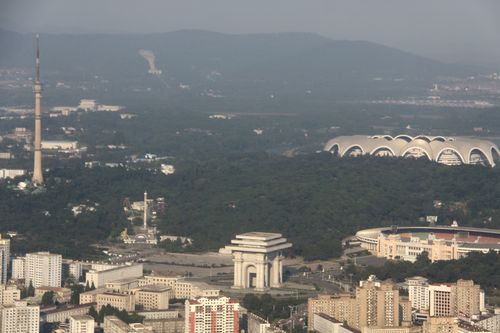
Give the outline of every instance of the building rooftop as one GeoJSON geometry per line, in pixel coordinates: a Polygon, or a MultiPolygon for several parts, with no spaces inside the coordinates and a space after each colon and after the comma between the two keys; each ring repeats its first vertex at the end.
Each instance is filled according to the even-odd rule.
{"type": "Polygon", "coordinates": [[[152,292],[162,292],[166,291],[171,290],[171,288],[163,286],[164,285],[157,285],[151,284],[153,285],[147,285],[140,288],[141,291],[152,292]]]}
{"type": "MultiPolygon", "coordinates": [[[[125,284],[134,282],[139,280],[141,278],[137,277],[134,277],[130,278],[126,278],[110,281],[105,283],[108,284],[125,284]]],[[[106,271],[108,271],[107,269],[106,271]]]]}
{"type": "Polygon", "coordinates": [[[82,294],[80,295],[85,294],[96,294],[103,293],[108,289],[104,288],[98,288],[96,289],[80,293],[82,294]]]}
{"type": "Polygon", "coordinates": [[[70,305],[66,305],[54,308],[55,307],[51,307],[47,310],[45,310],[41,309],[41,314],[46,314],[44,315],[68,311],[84,308],[88,307],[89,308],[96,305],[96,303],[85,303],[87,304],[70,305]]]}
{"type": "Polygon", "coordinates": [[[43,290],[57,292],[66,292],[71,290],[68,288],[58,287],[42,286],[35,289],[38,290],[43,290]]]}
{"type": "Polygon", "coordinates": [[[240,252],[265,253],[269,253],[278,251],[286,249],[292,247],[292,244],[287,242],[287,239],[282,237],[282,235],[278,233],[254,232],[247,232],[249,233],[240,234],[235,236],[235,239],[231,240],[231,244],[225,247],[225,250],[229,252],[235,251],[240,252]]]}
{"type": "Polygon", "coordinates": [[[479,326],[470,324],[470,323],[460,320],[458,323],[458,327],[470,332],[490,332],[490,331],[479,326]]]}
{"type": "Polygon", "coordinates": [[[126,265],[115,266],[108,269],[100,270],[91,269],[89,272],[108,272],[115,271],[126,268],[134,266],[144,266],[140,263],[136,264],[126,265]]]}
{"type": "Polygon", "coordinates": [[[334,318],[324,313],[315,313],[315,315],[317,315],[325,319],[334,323],[341,323],[341,322],[334,318]]]}
{"type": "Polygon", "coordinates": [[[75,320],[94,320],[94,318],[88,315],[72,315],[71,318],[73,318],[75,320]]]}
{"type": "Polygon", "coordinates": [[[283,237],[282,236],[282,234],[278,233],[258,232],[247,232],[247,233],[236,235],[237,240],[238,239],[250,239],[263,241],[267,241],[279,238],[283,237]]]}

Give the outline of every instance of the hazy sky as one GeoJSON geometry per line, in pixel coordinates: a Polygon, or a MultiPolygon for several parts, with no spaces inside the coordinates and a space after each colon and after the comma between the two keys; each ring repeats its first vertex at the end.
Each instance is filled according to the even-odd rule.
{"type": "Polygon", "coordinates": [[[132,32],[136,33],[172,31],[182,29],[202,29],[230,33],[280,32],[288,31],[314,32],[336,39],[366,40],[396,47],[416,53],[451,62],[500,64],[500,0],[0,0],[0,27],[23,32],[66,32],[73,33],[92,32],[115,33],[132,32]]]}

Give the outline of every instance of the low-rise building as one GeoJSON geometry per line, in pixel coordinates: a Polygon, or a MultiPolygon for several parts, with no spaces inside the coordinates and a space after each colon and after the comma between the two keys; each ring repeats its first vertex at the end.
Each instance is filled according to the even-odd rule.
{"type": "Polygon", "coordinates": [[[172,319],[179,318],[180,314],[179,311],[175,310],[138,310],[137,314],[144,317],[144,319],[172,319]]]}
{"type": "Polygon", "coordinates": [[[421,333],[417,330],[413,329],[410,327],[363,327],[361,331],[361,333],[410,333],[414,332],[416,333],[418,332],[421,333]]]}
{"type": "Polygon", "coordinates": [[[155,275],[151,275],[149,276],[145,276],[141,279],[137,282],[139,282],[139,286],[154,285],[162,285],[169,288],[174,289],[176,282],[181,279],[178,277],[174,277],[155,275]]]}
{"type": "Polygon", "coordinates": [[[143,323],[148,326],[152,328],[156,333],[185,333],[185,323],[184,318],[178,317],[176,318],[152,319],[144,319],[143,323]]]}
{"type": "Polygon", "coordinates": [[[70,301],[72,292],[69,288],[55,287],[39,287],[35,289],[35,295],[33,296],[37,297],[42,298],[45,293],[49,292],[53,292],[55,297],[55,300],[59,302],[60,303],[65,303],[70,301]]]}
{"type": "Polygon", "coordinates": [[[74,150],[78,148],[78,142],[76,141],[53,140],[52,140],[42,140],[41,145],[42,149],[47,150],[74,150]]]}
{"type": "Polygon", "coordinates": [[[6,285],[0,285],[0,306],[7,306],[14,305],[16,301],[19,301],[21,297],[21,292],[17,286],[12,284],[8,284],[6,285]]]}
{"type": "Polygon", "coordinates": [[[132,264],[130,265],[125,265],[102,270],[92,269],[86,273],[86,281],[89,285],[93,284],[96,288],[103,287],[109,282],[130,278],[138,278],[142,277],[143,273],[143,264],[132,264]]]}
{"type": "Polygon", "coordinates": [[[356,333],[360,331],[358,331],[349,327],[341,322],[332,317],[322,313],[317,313],[313,315],[315,331],[322,333],[356,333]]]}
{"type": "Polygon", "coordinates": [[[77,108],[86,111],[95,111],[97,108],[97,104],[96,100],[90,99],[82,99],[79,104],[77,108]]]}
{"type": "Polygon", "coordinates": [[[103,292],[105,293],[100,293],[96,295],[97,310],[101,309],[104,306],[109,305],[116,308],[120,310],[131,311],[135,311],[135,299],[134,295],[130,294],[119,293],[107,292],[103,292]]]}
{"type": "Polygon", "coordinates": [[[479,317],[477,321],[475,323],[476,325],[485,329],[493,333],[500,333],[500,313],[496,314],[490,314],[483,316],[479,317]]]}
{"type": "Polygon", "coordinates": [[[187,299],[201,297],[218,297],[220,294],[220,290],[213,287],[204,282],[187,280],[177,277],[159,276],[153,275],[151,276],[144,276],[144,278],[139,281],[139,286],[154,285],[162,285],[172,289],[172,293],[171,297],[178,299],[187,299]]]}
{"type": "Polygon", "coordinates": [[[95,322],[93,317],[86,315],[73,315],[75,316],[70,316],[69,321],[69,333],[94,333],[95,322]]]}
{"type": "Polygon", "coordinates": [[[459,320],[458,325],[458,332],[461,333],[492,333],[492,332],[488,330],[469,322],[459,320]]]}
{"type": "Polygon", "coordinates": [[[95,307],[97,303],[87,303],[89,304],[73,305],[55,306],[45,309],[41,310],[40,315],[40,321],[49,323],[62,322],[66,322],[71,316],[86,315],[89,311],[91,307],[95,307]]]}
{"type": "Polygon", "coordinates": [[[266,320],[252,313],[248,313],[248,333],[284,333],[286,332],[282,330],[277,327],[273,326],[266,320]]]}
{"type": "Polygon", "coordinates": [[[83,304],[96,303],[97,294],[103,293],[107,291],[107,289],[105,288],[97,288],[99,289],[92,290],[85,292],[81,293],[79,299],[79,304],[83,304]]]}
{"type": "Polygon", "coordinates": [[[135,331],[127,324],[118,318],[114,316],[106,316],[103,323],[104,333],[135,333],[135,331]]]}
{"type": "Polygon", "coordinates": [[[456,317],[429,317],[428,320],[423,323],[422,329],[422,333],[458,333],[458,321],[456,317]]]}
{"type": "Polygon", "coordinates": [[[12,153],[8,152],[0,152],[0,159],[12,159],[14,157],[12,153]]]}
{"type": "Polygon", "coordinates": [[[26,174],[26,170],[22,169],[0,169],[0,179],[12,179],[18,177],[23,176],[26,174]]]}
{"type": "Polygon", "coordinates": [[[219,289],[214,288],[206,283],[197,281],[178,280],[175,284],[173,289],[174,291],[175,298],[180,299],[187,299],[201,297],[218,297],[220,293],[219,289]]]}
{"type": "Polygon", "coordinates": [[[159,285],[148,285],[134,291],[135,299],[135,304],[141,308],[145,310],[167,310],[169,307],[169,300],[171,292],[170,288],[159,285]]]}
{"type": "Polygon", "coordinates": [[[135,278],[130,278],[122,279],[114,281],[107,282],[105,285],[105,288],[111,291],[124,293],[130,291],[128,290],[137,289],[139,286],[139,279],[134,277],[135,278]]]}

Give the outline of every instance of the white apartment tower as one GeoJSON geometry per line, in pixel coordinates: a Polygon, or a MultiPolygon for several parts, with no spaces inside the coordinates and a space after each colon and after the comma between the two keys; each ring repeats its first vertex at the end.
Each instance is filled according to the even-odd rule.
{"type": "Polygon", "coordinates": [[[12,279],[24,279],[25,277],[25,257],[15,257],[17,258],[13,258],[11,263],[12,269],[12,279]]]}
{"type": "Polygon", "coordinates": [[[25,265],[25,283],[27,287],[31,283],[36,288],[44,286],[47,287],[61,287],[62,261],[62,256],[58,254],[52,254],[48,252],[39,252],[35,253],[26,254],[25,265]]]}
{"type": "Polygon", "coordinates": [[[186,300],[185,305],[185,333],[239,333],[239,302],[225,297],[203,297],[196,299],[186,300]]]}
{"type": "Polygon", "coordinates": [[[25,302],[18,301],[13,305],[0,307],[0,332],[5,333],[39,333],[39,322],[40,318],[39,313],[39,307],[34,305],[29,305],[25,302]]]}
{"type": "Polygon", "coordinates": [[[408,286],[408,293],[412,308],[416,309],[420,311],[429,311],[429,286],[428,279],[418,276],[417,276],[406,279],[408,286]]]}
{"type": "Polygon", "coordinates": [[[69,333],[94,333],[94,329],[95,323],[93,317],[86,315],[73,315],[75,316],[70,316],[69,321],[70,329],[69,333]]]}
{"type": "Polygon", "coordinates": [[[9,264],[10,256],[10,239],[2,239],[1,234],[0,235],[0,284],[6,284],[7,280],[8,262],[9,264]]]}

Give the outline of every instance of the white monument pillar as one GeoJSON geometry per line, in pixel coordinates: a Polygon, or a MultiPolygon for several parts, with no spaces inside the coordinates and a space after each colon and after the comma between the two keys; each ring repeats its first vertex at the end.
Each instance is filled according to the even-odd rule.
{"type": "Polygon", "coordinates": [[[258,261],[256,264],[257,273],[256,274],[256,286],[255,286],[257,290],[263,290],[266,288],[264,276],[265,272],[265,262],[263,261],[258,261]]]}
{"type": "Polygon", "coordinates": [[[243,271],[243,264],[242,254],[240,253],[235,253],[235,255],[233,259],[234,265],[234,288],[245,288],[245,281],[243,271]]]}
{"type": "Polygon", "coordinates": [[[271,287],[280,287],[281,283],[280,279],[281,261],[279,256],[278,256],[273,259],[272,268],[272,270],[271,275],[272,273],[271,287]]]}

